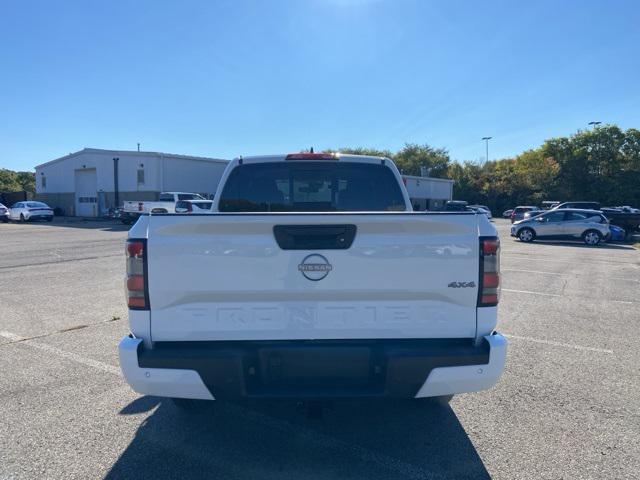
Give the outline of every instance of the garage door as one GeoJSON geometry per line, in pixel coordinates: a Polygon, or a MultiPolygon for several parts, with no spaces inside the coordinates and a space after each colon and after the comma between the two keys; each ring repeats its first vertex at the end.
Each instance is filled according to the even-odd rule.
{"type": "Polygon", "coordinates": [[[97,176],[96,169],[75,170],[75,211],[76,216],[93,217],[97,216],[98,212],[97,205],[97,176]]]}

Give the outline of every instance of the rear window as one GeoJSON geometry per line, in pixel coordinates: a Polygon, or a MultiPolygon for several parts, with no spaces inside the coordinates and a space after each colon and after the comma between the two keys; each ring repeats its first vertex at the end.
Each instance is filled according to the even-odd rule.
{"type": "Polygon", "coordinates": [[[305,162],[279,162],[239,165],[229,175],[220,198],[219,212],[271,212],[340,211],[405,211],[404,197],[394,174],[387,166],[371,164],[303,161],[305,162]]]}
{"type": "Polygon", "coordinates": [[[49,208],[47,205],[41,202],[29,202],[25,205],[29,208],[49,208]]]}

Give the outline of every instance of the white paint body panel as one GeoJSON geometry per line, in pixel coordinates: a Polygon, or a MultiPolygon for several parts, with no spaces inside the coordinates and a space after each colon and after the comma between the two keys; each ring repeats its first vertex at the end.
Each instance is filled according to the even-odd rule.
{"type": "Polygon", "coordinates": [[[415,398],[449,395],[488,389],[496,383],[504,370],[507,348],[507,340],[501,335],[496,334],[484,336],[490,346],[490,356],[488,364],[436,368],[432,370],[424,384],[418,392],[415,398]]]}
{"type": "Polygon", "coordinates": [[[213,400],[214,398],[204,384],[198,373],[192,370],[176,369],[139,368],[137,351],[142,339],[127,336],[122,339],[119,345],[119,355],[121,369],[126,380],[133,390],[142,394],[176,398],[184,398],[213,400]]]}
{"type": "Polygon", "coordinates": [[[414,338],[475,338],[477,288],[449,288],[449,282],[478,282],[478,216],[461,214],[382,213],[377,214],[229,214],[172,216],[148,216],[148,265],[151,312],[151,333],[153,341],[212,340],[414,338]],[[357,232],[353,245],[347,250],[281,250],[273,236],[273,225],[356,224],[357,232]],[[298,271],[298,265],[311,253],[323,254],[334,268],[322,281],[309,281],[298,271]]]}

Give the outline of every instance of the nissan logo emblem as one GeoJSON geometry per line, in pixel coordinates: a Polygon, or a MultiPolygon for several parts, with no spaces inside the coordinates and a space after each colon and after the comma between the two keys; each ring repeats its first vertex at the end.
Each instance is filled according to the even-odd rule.
{"type": "Polygon", "coordinates": [[[311,254],[304,258],[298,266],[298,270],[309,280],[314,281],[318,281],[324,279],[332,269],[332,266],[326,258],[319,254],[311,254]]]}

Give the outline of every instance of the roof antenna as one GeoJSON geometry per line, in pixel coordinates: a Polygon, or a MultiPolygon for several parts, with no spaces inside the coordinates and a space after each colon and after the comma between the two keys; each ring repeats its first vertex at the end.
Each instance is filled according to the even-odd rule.
{"type": "Polygon", "coordinates": [[[314,153],[314,150],[312,146],[310,149],[310,153],[314,154],[312,153],[314,153]]]}
{"type": "Polygon", "coordinates": [[[137,151],[140,152],[140,144],[138,141],[137,146],[137,151]]]}

